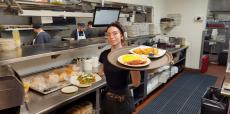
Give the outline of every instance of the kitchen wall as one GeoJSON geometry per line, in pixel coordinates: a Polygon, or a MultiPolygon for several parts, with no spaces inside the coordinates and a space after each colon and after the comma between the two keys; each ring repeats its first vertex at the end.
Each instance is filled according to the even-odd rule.
{"type": "Polygon", "coordinates": [[[153,14],[153,21],[152,22],[154,23],[155,27],[154,31],[156,32],[154,33],[160,33],[161,32],[160,29],[160,21],[161,17],[164,17],[165,11],[166,7],[165,9],[166,6],[164,1],[162,0],[152,0],[153,9],[152,14],[153,12],[152,16],[153,14]]]}
{"type": "Polygon", "coordinates": [[[197,69],[199,69],[200,57],[201,48],[202,32],[205,28],[205,23],[206,19],[203,20],[205,21],[199,22],[195,22],[194,19],[196,16],[200,16],[204,18],[205,18],[207,14],[208,4],[208,0],[154,0],[153,7],[154,5],[154,13],[155,17],[154,18],[155,23],[159,24],[159,17],[164,17],[168,14],[173,14],[177,13],[181,14],[182,20],[180,25],[173,28],[168,34],[170,36],[178,36],[186,38],[186,39],[190,44],[190,46],[187,53],[186,67],[197,69]]]}

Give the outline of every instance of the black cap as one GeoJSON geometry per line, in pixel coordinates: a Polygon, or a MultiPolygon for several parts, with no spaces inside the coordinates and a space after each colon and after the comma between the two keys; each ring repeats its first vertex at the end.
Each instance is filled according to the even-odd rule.
{"type": "Polygon", "coordinates": [[[37,24],[33,24],[32,26],[35,30],[36,29],[43,27],[43,25],[39,23],[35,23],[37,24]]]}
{"type": "Polygon", "coordinates": [[[77,23],[78,26],[84,27],[86,25],[83,23],[77,23]]]}

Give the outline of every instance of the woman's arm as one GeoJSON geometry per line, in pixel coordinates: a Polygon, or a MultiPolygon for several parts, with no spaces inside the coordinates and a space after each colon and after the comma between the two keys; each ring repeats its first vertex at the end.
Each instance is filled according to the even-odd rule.
{"type": "Polygon", "coordinates": [[[104,70],[102,69],[104,69],[104,65],[102,64],[101,63],[98,70],[98,74],[101,76],[105,75],[104,74],[104,70]]]}
{"type": "Polygon", "coordinates": [[[130,71],[131,75],[131,77],[132,83],[134,87],[138,87],[140,85],[141,77],[140,71],[130,71]]]}

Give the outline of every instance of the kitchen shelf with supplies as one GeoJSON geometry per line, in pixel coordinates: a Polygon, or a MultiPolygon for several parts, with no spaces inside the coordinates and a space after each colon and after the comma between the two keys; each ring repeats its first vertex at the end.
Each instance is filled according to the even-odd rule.
{"type": "MultiPolygon", "coordinates": [[[[55,4],[44,2],[37,2],[29,1],[21,0],[19,1],[20,0],[16,1],[10,4],[12,6],[10,7],[18,10],[20,9],[23,10],[33,9],[34,10],[54,10],[61,11],[59,10],[64,11],[62,10],[69,11],[74,11],[81,10],[81,6],[76,4],[77,5],[73,4],[72,5],[70,4],[55,4]],[[79,7],[76,7],[77,6],[79,7]]],[[[8,6],[6,5],[5,4],[0,2],[0,3],[1,8],[5,8],[8,6]]]]}
{"type": "Polygon", "coordinates": [[[173,61],[178,61],[156,69],[144,71],[141,72],[142,78],[141,76],[142,80],[143,83],[138,87],[134,89],[134,100],[136,100],[135,103],[138,104],[144,100],[148,95],[158,88],[165,85],[164,84],[165,82],[166,84],[168,80],[179,73],[185,68],[186,54],[186,53],[188,46],[181,46],[183,47],[170,49],[167,51],[172,54],[173,58],[173,61]]]}

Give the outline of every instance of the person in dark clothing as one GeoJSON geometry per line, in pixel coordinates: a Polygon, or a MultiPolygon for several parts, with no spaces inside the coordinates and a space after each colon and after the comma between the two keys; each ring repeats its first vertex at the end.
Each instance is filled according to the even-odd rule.
{"type": "Polygon", "coordinates": [[[118,22],[110,24],[107,28],[107,35],[108,43],[111,45],[111,49],[106,50],[101,53],[99,58],[99,62],[101,63],[99,70],[99,74],[102,75],[104,74],[106,78],[107,84],[107,88],[102,95],[102,102],[101,106],[103,114],[133,114],[131,113],[135,111],[135,106],[133,100],[133,96],[132,96],[128,86],[130,83],[130,78],[132,79],[132,83],[134,87],[135,87],[139,86],[140,82],[140,72],[138,71],[131,71],[122,69],[117,67],[113,65],[109,62],[107,57],[109,53],[115,49],[121,48],[126,45],[125,44],[124,30],[123,30],[121,25],[118,22]]]}
{"type": "Polygon", "coordinates": [[[76,29],[71,33],[71,37],[74,38],[76,39],[74,40],[86,39],[86,35],[84,31],[85,31],[85,24],[83,23],[78,23],[77,25],[77,29],[76,29]]]}
{"type": "Polygon", "coordinates": [[[93,28],[93,24],[92,26],[93,22],[92,21],[88,21],[87,28],[93,28]]]}
{"type": "Polygon", "coordinates": [[[89,38],[98,37],[97,33],[97,29],[92,26],[93,23],[91,22],[93,21],[89,21],[87,25],[87,26],[86,30],[85,28],[86,38],[89,38]]]}
{"type": "Polygon", "coordinates": [[[33,44],[32,42],[33,45],[39,44],[50,43],[50,39],[51,39],[50,35],[42,29],[42,24],[33,24],[33,29],[36,34],[36,36],[33,40],[33,44]]]}

